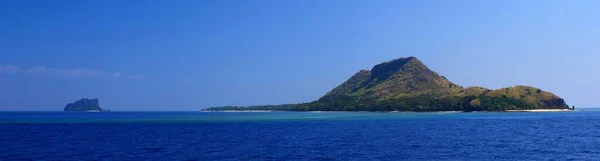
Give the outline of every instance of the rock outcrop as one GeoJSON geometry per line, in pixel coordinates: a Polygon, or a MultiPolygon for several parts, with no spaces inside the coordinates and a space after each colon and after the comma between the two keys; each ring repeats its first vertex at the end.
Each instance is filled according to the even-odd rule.
{"type": "Polygon", "coordinates": [[[64,108],[64,111],[76,111],[95,112],[100,112],[105,111],[99,105],[99,100],[97,99],[90,99],[85,98],[81,99],[72,103],[67,104],[64,108]]]}

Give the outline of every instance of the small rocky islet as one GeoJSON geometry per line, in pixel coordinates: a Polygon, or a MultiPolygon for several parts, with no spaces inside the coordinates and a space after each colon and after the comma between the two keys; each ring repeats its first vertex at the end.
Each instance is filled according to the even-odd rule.
{"type": "Polygon", "coordinates": [[[97,99],[93,99],[83,98],[81,99],[76,101],[72,103],[70,103],[65,106],[63,111],[69,111],[88,112],[104,112],[109,110],[107,110],[102,109],[99,105],[99,100],[97,99]]]}

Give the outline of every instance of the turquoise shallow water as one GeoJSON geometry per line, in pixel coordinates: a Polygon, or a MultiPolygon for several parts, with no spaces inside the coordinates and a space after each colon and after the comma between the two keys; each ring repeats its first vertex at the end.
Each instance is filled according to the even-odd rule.
{"type": "Polygon", "coordinates": [[[272,121],[299,121],[322,120],[357,120],[380,119],[413,119],[433,117],[463,117],[453,112],[409,113],[362,112],[121,112],[99,113],[61,112],[5,112],[0,114],[0,123],[95,123],[185,123],[218,122],[249,122],[272,121]]]}
{"type": "Polygon", "coordinates": [[[4,144],[0,148],[0,160],[600,160],[600,110],[584,108],[582,112],[490,112],[468,113],[437,112],[423,113],[333,112],[314,113],[308,112],[259,112],[255,113],[203,112],[117,112],[95,113],[60,112],[0,112],[0,139],[4,144]]]}
{"type": "Polygon", "coordinates": [[[570,112],[365,112],[92,112],[88,113],[76,112],[0,112],[0,124],[31,123],[49,124],[50,123],[167,123],[232,122],[249,122],[272,121],[299,121],[322,120],[369,120],[402,119],[491,119],[532,118],[582,116],[596,115],[600,113],[600,108],[587,108],[582,111],[570,112]]]}

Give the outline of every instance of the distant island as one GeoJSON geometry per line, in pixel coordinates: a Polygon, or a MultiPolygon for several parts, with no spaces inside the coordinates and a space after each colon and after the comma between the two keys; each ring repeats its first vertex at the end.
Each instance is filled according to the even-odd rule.
{"type": "Polygon", "coordinates": [[[389,61],[376,65],[370,70],[361,70],[345,82],[338,86],[316,101],[306,103],[294,104],[249,106],[247,107],[233,106],[211,107],[202,111],[225,111],[238,110],[242,111],[261,110],[288,111],[511,111],[545,109],[570,109],[562,98],[553,94],[534,87],[526,86],[516,86],[492,90],[481,87],[470,87],[464,88],[451,82],[430,69],[415,57],[407,57],[389,61]]]}
{"type": "Polygon", "coordinates": [[[99,100],[97,99],[90,99],[85,98],[81,99],[72,103],[67,104],[64,108],[64,111],[71,111],[90,112],[102,112],[106,111],[99,106],[99,100]]]}

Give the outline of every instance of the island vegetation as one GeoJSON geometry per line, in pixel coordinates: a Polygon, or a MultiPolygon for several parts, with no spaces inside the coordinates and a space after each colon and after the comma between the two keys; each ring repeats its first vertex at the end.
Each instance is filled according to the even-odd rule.
{"type": "Polygon", "coordinates": [[[245,107],[237,106],[227,106],[207,108],[203,111],[247,110],[306,111],[498,111],[544,109],[570,109],[563,99],[553,94],[534,87],[526,86],[516,86],[492,90],[481,87],[470,87],[464,88],[451,82],[446,78],[431,70],[415,57],[407,57],[393,60],[376,65],[370,70],[361,70],[345,82],[338,86],[316,101],[296,104],[268,105],[249,106],[245,107]]]}

